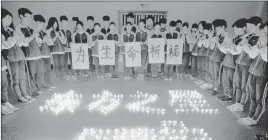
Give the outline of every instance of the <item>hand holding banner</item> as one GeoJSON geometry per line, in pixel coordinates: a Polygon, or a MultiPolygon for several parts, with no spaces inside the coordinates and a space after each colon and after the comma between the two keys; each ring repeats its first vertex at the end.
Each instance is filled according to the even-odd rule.
{"type": "Polygon", "coordinates": [[[167,48],[167,53],[166,64],[168,64],[177,65],[182,64],[183,47],[183,40],[181,39],[168,39],[167,48]]]}
{"type": "Polygon", "coordinates": [[[71,43],[70,46],[71,46],[72,60],[73,60],[72,63],[73,69],[89,69],[89,65],[88,48],[88,44],[82,43],[71,43]]]}

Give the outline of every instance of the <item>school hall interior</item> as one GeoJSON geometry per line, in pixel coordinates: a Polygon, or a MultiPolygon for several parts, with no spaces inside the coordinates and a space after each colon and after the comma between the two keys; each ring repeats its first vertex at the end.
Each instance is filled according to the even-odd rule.
{"type": "MultiPolygon", "coordinates": [[[[55,88],[45,90],[39,95],[33,97],[37,100],[27,104],[18,103],[18,99],[11,88],[12,78],[7,73],[8,83],[8,99],[11,104],[15,106],[19,110],[9,115],[2,115],[1,130],[1,136],[3,140],[123,140],[218,140],[255,140],[257,135],[267,133],[267,112],[261,117],[257,125],[249,126],[240,124],[237,120],[248,116],[250,105],[250,100],[246,103],[242,112],[233,112],[228,109],[227,106],[234,104],[236,96],[234,94],[232,102],[226,103],[220,101],[216,96],[209,94],[209,90],[200,88],[200,85],[189,79],[175,79],[166,81],[163,77],[159,76],[157,80],[145,76],[143,80],[138,80],[134,77],[128,80],[124,80],[124,66],[119,66],[118,80],[106,79],[99,79],[93,76],[86,80],[72,79],[63,81],[56,77],[53,58],[51,58],[51,81],[55,88]]],[[[20,23],[21,20],[18,15],[18,8],[28,8],[34,15],[39,14],[45,18],[47,24],[50,17],[56,17],[60,24],[60,16],[65,15],[68,19],[67,26],[72,32],[74,28],[72,18],[77,16],[84,24],[84,29],[87,29],[87,16],[94,16],[94,22],[102,24],[103,16],[107,15],[110,17],[110,21],[115,23],[117,31],[120,35],[127,24],[127,16],[130,12],[135,15],[133,24],[138,26],[139,20],[150,16],[154,16],[154,22],[158,22],[163,18],[167,19],[167,25],[173,20],[175,21],[180,20],[188,23],[190,28],[194,22],[198,24],[202,20],[211,23],[216,19],[224,19],[227,23],[227,31],[234,36],[234,30],[232,25],[237,19],[244,18],[249,19],[250,17],[257,16],[261,18],[263,22],[267,21],[267,2],[253,2],[247,1],[239,2],[179,1],[148,1],[144,2],[140,0],[135,2],[131,1],[77,1],[36,1],[2,1],[2,7],[9,11],[13,17],[13,22],[15,26],[20,23]]],[[[35,29],[36,25],[33,20],[29,27],[35,29]]],[[[222,82],[220,82],[219,92],[223,92],[222,82]]],[[[191,61],[186,69],[191,71],[191,61]]],[[[71,62],[69,56],[68,59],[69,69],[71,62]]]]}

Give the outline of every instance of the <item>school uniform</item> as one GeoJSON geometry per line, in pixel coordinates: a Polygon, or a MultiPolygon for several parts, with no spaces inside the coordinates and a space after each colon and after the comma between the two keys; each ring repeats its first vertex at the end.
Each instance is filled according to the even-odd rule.
{"type": "Polygon", "coordinates": [[[197,47],[198,38],[196,37],[194,37],[193,42],[192,52],[191,55],[192,53],[191,66],[191,73],[193,77],[197,77],[197,58],[198,54],[197,56],[198,46],[197,47]]]}
{"type": "Polygon", "coordinates": [[[145,74],[144,73],[147,67],[148,63],[148,57],[147,59],[148,53],[148,47],[147,40],[148,42],[149,33],[147,31],[143,31],[139,29],[138,29],[136,33],[135,32],[136,37],[135,35],[135,40],[136,42],[140,42],[141,44],[141,66],[138,71],[140,75],[141,74],[145,74]]]}
{"type": "Polygon", "coordinates": [[[25,41],[26,43],[22,48],[23,51],[25,55],[25,59],[27,60],[30,76],[31,88],[32,92],[33,92],[37,93],[42,87],[43,86],[42,79],[43,61],[41,57],[40,49],[37,43],[36,38],[31,39],[33,40],[27,41],[25,38],[32,36],[34,30],[28,27],[21,27],[23,26],[19,24],[17,27],[17,30],[20,36],[22,36],[22,41],[25,41]]]}
{"type": "MultiPolygon", "coordinates": [[[[134,32],[130,31],[132,32],[124,32],[122,35],[122,39],[123,43],[130,42],[134,42],[135,40],[135,36],[134,32]]],[[[125,78],[127,77],[129,78],[132,74],[132,68],[130,67],[126,67],[126,59],[125,52],[126,54],[125,50],[125,46],[123,46],[122,49],[123,54],[124,66],[125,64],[124,70],[124,74],[125,78]]]]}
{"type": "MultiPolygon", "coordinates": [[[[133,25],[131,29],[132,32],[135,33],[136,33],[136,32],[138,28],[137,29],[136,25],[133,25]]],[[[127,29],[126,28],[125,26],[123,30],[125,33],[127,29]]]]}
{"type": "Polygon", "coordinates": [[[102,33],[96,34],[96,32],[95,32],[91,34],[89,38],[90,39],[91,47],[92,52],[93,62],[95,66],[96,73],[99,75],[103,75],[104,74],[104,70],[103,66],[100,66],[99,63],[98,47],[98,40],[103,40],[105,39],[105,35],[102,33]]]}
{"type": "MultiPolygon", "coordinates": [[[[159,63],[153,63],[155,64],[151,64],[151,74],[153,78],[157,78],[158,74],[161,70],[161,63],[157,64],[159,63]]],[[[165,35],[154,33],[151,35],[151,38],[163,38],[164,36],[165,35]]]]}
{"type": "Polygon", "coordinates": [[[182,70],[184,74],[189,74],[189,67],[191,56],[191,52],[189,43],[186,37],[186,34],[183,39],[184,41],[183,45],[183,49],[182,64],[182,70]]]}
{"type": "Polygon", "coordinates": [[[71,72],[68,72],[68,58],[69,56],[71,67],[72,70],[72,57],[71,53],[70,42],[72,42],[72,34],[70,30],[66,29],[67,30],[62,29],[61,31],[67,40],[66,44],[65,45],[65,60],[64,58],[65,62],[64,64],[65,72],[69,75],[71,75],[71,72]]]}
{"type": "Polygon", "coordinates": [[[114,66],[109,66],[109,73],[113,74],[112,75],[112,78],[117,78],[118,74],[118,65],[119,59],[120,47],[118,43],[117,44],[116,42],[119,42],[120,38],[120,35],[118,33],[112,32],[114,33],[110,32],[106,35],[107,40],[113,40],[115,41],[115,64],[114,66]]]}
{"type": "MultiPolygon", "coordinates": [[[[152,27],[153,28],[149,28],[147,25],[147,28],[146,28],[148,32],[148,35],[151,36],[154,32],[154,28],[152,27]]],[[[152,64],[148,63],[147,68],[147,73],[150,74],[151,72],[151,65],[152,64]]],[[[148,60],[148,57],[147,58],[148,60]]]]}
{"type": "Polygon", "coordinates": [[[208,48],[204,46],[206,45],[204,45],[206,41],[206,39],[202,39],[201,50],[200,48],[199,58],[200,62],[199,60],[200,64],[200,70],[199,68],[200,72],[200,76],[201,80],[205,81],[206,62],[205,57],[206,59],[206,55],[208,48]]]}
{"type": "Polygon", "coordinates": [[[210,39],[208,35],[207,35],[204,41],[204,45],[203,43],[204,49],[204,70],[203,68],[204,75],[204,79],[207,84],[210,83],[211,83],[212,80],[210,76],[209,69],[210,65],[209,64],[209,54],[213,54],[212,53],[209,47],[210,47],[210,39]]]}
{"type": "MultiPolygon", "coordinates": [[[[164,66],[164,73],[165,77],[170,78],[172,77],[173,73],[173,69],[174,65],[170,64],[167,64],[165,63],[164,66]]],[[[179,33],[175,31],[171,33],[171,32],[166,33],[165,36],[166,39],[178,39],[179,37],[179,33]]],[[[170,55],[168,54],[167,53],[167,46],[166,44],[164,49],[165,53],[165,61],[166,63],[166,61],[167,55],[170,55]]]]}
{"type": "Polygon", "coordinates": [[[8,102],[8,91],[7,93],[8,86],[7,71],[6,73],[7,68],[6,61],[7,57],[2,57],[7,54],[3,52],[7,52],[5,50],[1,50],[1,101],[3,104],[8,102]]]}
{"type": "MultiPolygon", "coordinates": [[[[88,54],[89,58],[90,66],[90,70],[93,71],[94,69],[93,61],[92,52],[91,48],[88,49],[89,53],[88,51],[89,56],[88,54]]],[[[95,32],[94,28],[89,29],[89,27],[86,31],[89,35],[89,36],[95,32]]]]}
{"type": "Polygon", "coordinates": [[[215,47],[215,42],[213,42],[213,39],[216,37],[212,37],[210,40],[210,45],[207,52],[207,57],[208,61],[207,62],[209,66],[208,67],[208,77],[207,75],[208,79],[208,83],[213,86],[211,87],[213,88],[214,86],[213,85],[214,75],[215,77],[214,70],[214,64],[212,59],[212,55],[214,51],[215,47]]]}
{"type": "MultiPolygon", "coordinates": [[[[167,31],[166,28],[162,28],[161,26],[160,30],[161,34],[163,34],[164,37],[167,31]]],[[[165,66],[164,62],[162,65],[161,63],[161,72],[163,75],[163,77],[165,72],[164,69],[164,64],[165,66]]]]}
{"type": "Polygon", "coordinates": [[[202,48],[203,43],[203,39],[199,38],[197,44],[197,48],[196,52],[197,54],[197,72],[198,78],[202,80],[202,74],[203,62],[203,58],[202,60],[203,57],[201,53],[203,52],[201,52],[203,47],[202,48]]]}

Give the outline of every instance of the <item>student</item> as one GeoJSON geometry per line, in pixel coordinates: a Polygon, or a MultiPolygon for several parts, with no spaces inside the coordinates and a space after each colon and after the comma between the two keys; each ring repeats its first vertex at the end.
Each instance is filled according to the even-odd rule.
{"type": "Polygon", "coordinates": [[[145,27],[146,23],[146,20],[145,19],[141,19],[139,22],[138,27],[135,38],[136,38],[135,40],[136,42],[140,42],[141,44],[141,66],[138,71],[139,71],[139,73],[137,79],[139,80],[143,80],[144,78],[144,74],[148,64],[148,57],[147,59],[148,51],[148,38],[149,34],[145,27]]]}
{"type": "Polygon", "coordinates": [[[163,33],[165,33],[167,31],[166,22],[167,24],[167,19],[166,18],[162,18],[161,20],[160,18],[160,23],[161,29],[159,30],[163,33]]]}
{"type": "Polygon", "coordinates": [[[188,29],[189,25],[187,22],[184,22],[182,26],[182,31],[183,43],[184,41],[183,46],[183,51],[182,64],[182,68],[181,70],[183,74],[183,79],[188,79],[189,77],[189,68],[190,58],[191,60],[190,56],[191,52],[190,47],[188,41],[189,43],[189,38],[190,34],[188,29]]]}
{"type": "MultiPolygon", "coordinates": [[[[20,41],[24,43],[22,47],[23,51],[24,51],[28,66],[29,72],[29,80],[31,84],[30,87],[32,93],[38,95],[41,93],[42,87],[43,86],[42,81],[42,70],[43,64],[40,52],[40,49],[37,43],[36,38],[38,37],[39,33],[34,31],[29,27],[32,20],[32,12],[29,10],[25,8],[20,8],[18,11],[19,16],[21,20],[20,25],[19,23],[16,27],[15,36],[18,36],[20,41]]],[[[32,97],[28,97],[29,99],[34,100],[32,97]]]]}
{"type": "Polygon", "coordinates": [[[117,80],[118,76],[118,66],[119,58],[120,46],[119,42],[120,36],[116,31],[116,24],[113,22],[111,22],[109,26],[110,31],[106,36],[107,40],[114,40],[115,42],[115,65],[113,66],[114,65],[109,66],[109,78],[113,78],[111,79],[117,80]]]}
{"type": "Polygon", "coordinates": [[[53,58],[54,65],[56,76],[56,78],[60,78],[60,80],[65,80],[64,76],[65,74],[64,75],[65,52],[65,48],[64,44],[66,44],[67,40],[64,35],[60,30],[59,28],[59,24],[56,18],[55,17],[51,17],[48,22],[47,29],[46,27],[47,33],[51,38],[54,44],[51,48],[51,54],[53,58]]]}
{"type": "MultiPolygon", "coordinates": [[[[11,13],[5,9],[1,7],[1,14],[2,12],[1,21],[2,21],[1,28],[2,37],[1,58],[1,103],[2,101],[1,108],[1,114],[6,115],[12,114],[15,111],[19,109],[13,106],[13,105],[9,103],[8,94],[8,86],[7,71],[8,67],[7,64],[7,60],[12,61],[16,60],[18,61],[23,57],[20,57],[20,55],[24,57],[22,50],[16,45],[16,42],[14,37],[13,36],[14,27],[13,22],[13,17],[11,13]],[[17,55],[18,54],[16,57],[15,53],[15,51],[17,55]]],[[[25,98],[20,94],[18,97],[26,101],[27,102],[25,98]]],[[[13,77],[12,73],[9,73],[12,76],[11,81],[12,82],[13,77]]],[[[11,87],[14,93],[13,84],[11,87]]],[[[10,68],[9,71],[10,72],[10,68]]]]}
{"type": "Polygon", "coordinates": [[[176,31],[180,33],[182,28],[182,21],[181,20],[177,20],[176,23],[176,31]]]}
{"type": "Polygon", "coordinates": [[[34,15],[34,18],[33,18],[36,23],[36,29],[35,31],[39,33],[39,36],[37,38],[37,42],[40,47],[41,58],[43,59],[42,77],[42,83],[44,88],[54,88],[51,83],[51,71],[50,54],[50,47],[48,47],[53,45],[53,43],[52,41],[45,32],[44,30],[45,26],[45,22],[46,22],[43,16],[41,15],[34,15]]]}
{"type": "Polygon", "coordinates": [[[268,66],[267,61],[267,35],[261,33],[260,28],[262,21],[260,17],[254,16],[256,17],[251,17],[248,21],[247,26],[247,30],[249,35],[248,40],[248,47],[249,47],[247,51],[250,58],[253,59],[252,63],[250,64],[249,73],[249,77],[247,83],[247,88],[246,92],[250,95],[250,99],[251,99],[249,112],[248,117],[239,119],[238,122],[245,125],[255,125],[257,124],[264,113],[266,109],[267,105],[266,100],[267,102],[267,86],[265,90],[265,88],[267,81],[268,66]]]}
{"type": "MultiPolygon", "coordinates": [[[[148,32],[149,36],[150,37],[154,32],[154,20],[153,16],[149,15],[148,17],[147,15],[146,22],[146,28],[148,32]]],[[[150,76],[151,74],[151,64],[148,63],[147,68],[147,75],[150,76]]],[[[147,60],[149,58],[147,55],[147,60]]]]}
{"type": "Polygon", "coordinates": [[[77,29],[76,24],[78,23],[76,22],[80,20],[79,19],[78,17],[73,17],[72,20],[74,28],[73,33],[75,33],[77,29]]]}
{"type": "MultiPolygon", "coordinates": [[[[95,29],[94,31],[94,17],[92,16],[88,16],[87,19],[87,28],[86,32],[90,35],[94,33],[95,29]]],[[[93,62],[92,51],[90,47],[88,50],[90,52],[88,52],[90,67],[90,71],[93,72],[94,68],[93,62]]]]}
{"type": "Polygon", "coordinates": [[[105,35],[102,33],[101,32],[101,28],[99,23],[94,23],[94,33],[92,33],[89,37],[89,41],[91,48],[92,52],[93,62],[95,66],[95,71],[97,75],[97,78],[100,79],[104,79],[104,67],[99,65],[99,61],[98,48],[98,40],[103,40],[105,39],[105,35]]]}
{"type": "MultiPolygon", "coordinates": [[[[73,42],[76,43],[89,44],[89,34],[85,31],[83,27],[84,27],[84,25],[82,21],[77,21],[77,32],[74,33],[72,37],[73,42]]],[[[82,79],[87,80],[89,78],[89,74],[87,70],[78,70],[80,71],[80,75],[82,79]]]]}
{"type": "Polygon", "coordinates": [[[195,22],[193,25],[192,23],[191,32],[191,37],[189,41],[187,41],[191,44],[189,45],[192,46],[191,61],[191,73],[192,77],[191,75],[192,78],[191,79],[197,78],[197,48],[198,34],[197,36],[198,32],[198,26],[195,22]]]}
{"type": "MultiPolygon", "coordinates": [[[[178,39],[179,37],[179,33],[175,30],[176,26],[176,22],[174,21],[170,21],[169,26],[169,31],[165,34],[165,38],[168,40],[169,39],[178,39]]],[[[174,65],[170,64],[164,64],[164,76],[165,76],[164,80],[172,80],[173,73],[173,69],[174,65]]],[[[166,59],[168,54],[167,53],[167,45],[165,45],[165,61],[166,59]]]]}
{"type": "MultiPolygon", "coordinates": [[[[153,80],[154,78],[154,80],[158,78],[158,74],[161,70],[161,64],[159,63],[154,63],[152,64],[151,65],[151,76],[153,80]]],[[[165,35],[161,34],[160,27],[160,23],[158,22],[156,22],[154,26],[154,33],[149,36],[152,38],[164,38],[164,36],[165,35]]]]}
{"type": "MultiPolygon", "coordinates": [[[[131,42],[135,42],[135,34],[131,31],[132,25],[130,22],[127,22],[126,27],[127,30],[121,35],[122,43],[131,42]]],[[[126,67],[126,61],[125,50],[124,45],[122,49],[123,54],[124,66],[125,64],[124,71],[124,79],[126,80],[131,79],[132,72],[132,68],[130,67],[126,67]]]]}
{"type": "MultiPolygon", "coordinates": [[[[132,25],[131,30],[133,33],[136,33],[137,29],[137,27],[134,23],[134,19],[135,17],[133,13],[129,13],[126,15],[127,21],[128,23],[129,21],[132,25]]],[[[126,26],[123,26],[123,30],[121,31],[126,31],[126,26]]]]}
{"type": "Polygon", "coordinates": [[[64,60],[65,60],[64,66],[67,76],[67,80],[69,80],[72,75],[73,71],[72,73],[72,57],[71,53],[70,42],[72,42],[72,32],[69,30],[67,26],[68,22],[68,18],[64,15],[60,17],[61,25],[61,29],[62,27],[61,31],[63,35],[66,40],[66,44],[64,44],[65,48],[65,56],[64,60]],[[71,67],[69,70],[68,66],[68,59],[69,57],[71,67]]]}
{"type": "Polygon", "coordinates": [[[103,26],[101,30],[101,32],[105,35],[110,32],[110,30],[108,26],[109,26],[110,22],[110,17],[106,15],[107,16],[103,16],[103,22],[102,26],[103,26]]]}
{"type": "MultiPolygon", "coordinates": [[[[243,111],[243,107],[246,102],[246,91],[245,93],[246,82],[248,78],[247,74],[249,69],[248,66],[241,65],[237,63],[235,66],[235,70],[233,78],[234,87],[233,91],[236,96],[236,103],[226,107],[232,111],[243,111]],[[244,73],[241,72],[243,71],[244,73]],[[244,90],[241,90],[242,89],[244,90]]],[[[233,44],[236,49],[232,49],[230,52],[230,53],[239,55],[236,57],[240,56],[240,54],[242,50],[240,45],[241,45],[243,38],[246,32],[247,19],[243,18],[234,22],[234,23],[232,26],[234,30],[234,32],[236,36],[233,40],[233,44]],[[239,50],[241,51],[238,51],[239,50]]]]}
{"type": "Polygon", "coordinates": [[[214,73],[213,86],[213,91],[209,94],[214,95],[218,94],[218,90],[220,86],[220,80],[219,82],[220,77],[220,73],[221,63],[223,59],[224,55],[220,50],[219,45],[220,44],[222,44],[225,38],[225,36],[226,35],[222,34],[226,32],[225,29],[227,26],[227,24],[225,20],[221,19],[217,19],[213,21],[214,28],[216,32],[217,36],[218,37],[214,38],[216,40],[212,40],[216,43],[216,45],[212,54],[211,59],[213,62],[214,73]]]}

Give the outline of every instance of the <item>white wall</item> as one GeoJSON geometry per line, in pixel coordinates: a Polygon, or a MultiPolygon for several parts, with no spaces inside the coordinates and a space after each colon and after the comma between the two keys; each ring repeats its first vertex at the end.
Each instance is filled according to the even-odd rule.
{"type": "MultiPolygon", "coordinates": [[[[226,19],[229,28],[235,20],[243,17],[248,18],[255,15],[260,16],[261,14],[261,10],[263,6],[263,2],[2,2],[2,7],[5,8],[11,12],[15,18],[14,20],[15,24],[19,22],[19,20],[17,12],[18,8],[24,7],[29,9],[35,14],[41,14],[47,19],[52,16],[58,17],[62,15],[66,15],[70,21],[73,16],[78,16],[81,20],[85,21],[86,16],[90,15],[94,16],[97,21],[101,20],[102,16],[109,15],[114,22],[118,23],[118,10],[134,10],[167,11],[168,15],[167,16],[168,20],[175,20],[180,19],[189,23],[198,22],[201,20],[205,20],[211,22],[217,18],[221,18],[226,19]],[[146,9],[140,9],[140,4],[150,4],[146,9]]],[[[71,29],[71,21],[69,25],[71,29]]]]}

